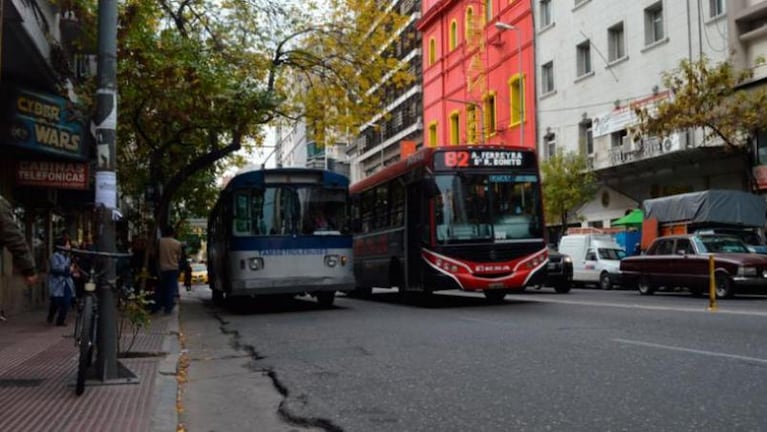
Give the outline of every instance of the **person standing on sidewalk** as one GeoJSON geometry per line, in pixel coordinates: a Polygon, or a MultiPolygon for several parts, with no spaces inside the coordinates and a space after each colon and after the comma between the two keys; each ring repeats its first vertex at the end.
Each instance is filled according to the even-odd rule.
{"type": "Polygon", "coordinates": [[[56,248],[53,253],[50,259],[50,266],[48,280],[48,284],[50,299],[50,304],[47,319],[48,324],[53,323],[54,318],[57,314],[56,326],[65,326],[67,314],[72,304],[72,300],[75,295],[75,288],[72,276],[74,266],[71,259],[63,249],[70,249],[70,242],[65,236],[56,240],[55,244],[56,248]]]}
{"type": "MultiPolygon", "coordinates": [[[[38,279],[33,256],[21,230],[14,220],[10,203],[4,197],[0,196],[0,254],[3,247],[7,248],[11,253],[14,259],[14,263],[20,270],[25,279],[26,284],[30,286],[36,284],[38,279]]],[[[5,315],[0,302],[0,321],[5,321],[5,315]]],[[[3,298],[2,293],[0,293],[0,300],[3,298]]]]}
{"type": "Polygon", "coordinates": [[[170,314],[173,309],[178,288],[179,265],[182,254],[182,244],[174,238],[175,232],[173,226],[166,226],[163,232],[163,235],[158,244],[158,258],[160,270],[160,283],[158,288],[155,292],[155,303],[153,308],[153,312],[157,312],[160,308],[164,309],[165,314],[170,314]]]}

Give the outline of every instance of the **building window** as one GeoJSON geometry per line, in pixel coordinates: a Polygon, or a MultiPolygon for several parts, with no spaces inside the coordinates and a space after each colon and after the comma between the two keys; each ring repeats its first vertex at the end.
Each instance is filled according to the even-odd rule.
{"type": "Polygon", "coordinates": [[[576,46],[577,56],[577,75],[578,77],[586,75],[592,72],[591,56],[590,49],[590,41],[588,40],[581,43],[576,46]]]}
{"type": "Polygon", "coordinates": [[[608,29],[608,59],[610,63],[623,58],[625,56],[625,52],[624,29],[623,22],[614,25],[608,29]]]}
{"type": "Polygon", "coordinates": [[[555,89],[554,79],[553,60],[541,66],[541,74],[542,78],[541,82],[542,90],[541,88],[542,94],[546,94],[554,91],[555,89]]]}
{"type": "Polygon", "coordinates": [[[616,132],[611,133],[611,147],[614,148],[623,146],[624,141],[628,139],[628,134],[626,128],[616,132]]]}
{"type": "Polygon", "coordinates": [[[553,23],[552,17],[551,0],[540,0],[539,9],[540,14],[541,27],[545,27],[553,23]]]}
{"type": "Polygon", "coordinates": [[[450,116],[450,145],[458,145],[460,140],[460,121],[459,112],[455,110],[450,116]]]}
{"type": "Polygon", "coordinates": [[[475,24],[474,19],[474,12],[472,7],[467,7],[465,14],[465,36],[467,40],[471,39],[476,29],[474,28],[475,24]]]}
{"type": "Polygon", "coordinates": [[[437,130],[438,124],[435,120],[434,122],[430,123],[428,129],[428,145],[431,147],[436,147],[438,143],[438,132],[437,130]]]}
{"type": "Polygon", "coordinates": [[[493,8],[492,4],[493,0],[485,0],[484,3],[485,18],[485,22],[487,23],[491,21],[493,17],[493,8]]]}
{"type": "Polygon", "coordinates": [[[436,42],[435,38],[430,38],[429,41],[428,53],[428,57],[429,65],[432,65],[436,63],[436,42]]]}
{"type": "Polygon", "coordinates": [[[724,14],[724,0],[709,0],[709,17],[714,18],[724,14]]]}
{"type": "Polygon", "coordinates": [[[468,104],[466,108],[466,119],[467,141],[468,144],[477,144],[477,119],[476,115],[477,107],[475,104],[468,104]]]}
{"type": "Polygon", "coordinates": [[[511,114],[510,116],[511,120],[511,126],[519,125],[524,119],[524,78],[519,74],[517,74],[509,80],[510,108],[511,114]]]}
{"type": "Polygon", "coordinates": [[[662,3],[659,2],[649,7],[644,11],[645,19],[645,45],[649,45],[664,39],[663,18],[663,12],[662,3]]]}
{"type": "Polygon", "coordinates": [[[552,132],[548,132],[544,137],[544,147],[546,150],[546,158],[549,159],[556,155],[556,135],[552,132]]]}
{"type": "Polygon", "coordinates": [[[483,106],[484,114],[483,131],[486,136],[490,136],[496,134],[496,117],[495,94],[493,93],[487,95],[484,99],[484,108],[483,106]]]}
{"type": "Polygon", "coordinates": [[[594,151],[593,146],[593,135],[592,122],[590,118],[579,123],[579,147],[581,151],[581,154],[592,155],[594,151]]]}
{"type": "Polygon", "coordinates": [[[449,50],[453,50],[457,47],[458,43],[458,32],[457,23],[454,19],[450,24],[449,39],[449,50]]]}

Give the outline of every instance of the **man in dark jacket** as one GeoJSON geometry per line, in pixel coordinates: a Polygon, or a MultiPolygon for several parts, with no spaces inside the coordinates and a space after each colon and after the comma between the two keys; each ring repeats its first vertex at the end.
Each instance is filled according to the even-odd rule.
{"type": "MultiPolygon", "coordinates": [[[[37,281],[37,277],[34,259],[26,242],[23,234],[14,220],[10,203],[0,195],[0,255],[3,247],[7,248],[13,256],[14,262],[24,277],[27,285],[34,285],[37,281]]],[[[0,302],[0,321],[5,321],[4,311],[2,309],[2,302],[0,302]]],[[[0,293],[0,299],[2,299],[2,293],[0,293]]]]}
{"type": "Polygon", "coordinates": [[[28,285],[32,285],[37,282],[37,278],[34,259],[26,242],[22,232],[14,220],[10,203],[0,195],[0,248],[5,247],[10,251],[14,259],[14,263],[19,269],[25,280],[28,285]]]}

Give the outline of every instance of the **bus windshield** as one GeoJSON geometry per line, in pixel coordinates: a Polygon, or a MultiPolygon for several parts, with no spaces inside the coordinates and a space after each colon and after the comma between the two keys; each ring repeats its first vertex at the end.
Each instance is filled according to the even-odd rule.
{"type": "Polygon", "coordinates": [[[347,191],[342,189],[328,189],[320,186],[280,185],[269,186],[264,188],[242,189],[234,192],[233,236],[290,235],[335,235],[348,233],[347,191]]]}
{"type": "Polygon", "coordinates": [[[439,192],[436,196],[434,209],[437,241],[441,243],[470,242],[499,242],[524,239],[539,239],[542,235],[538,178],[534,175],[467,173],[435,174],[435,184],[439,192]]]}

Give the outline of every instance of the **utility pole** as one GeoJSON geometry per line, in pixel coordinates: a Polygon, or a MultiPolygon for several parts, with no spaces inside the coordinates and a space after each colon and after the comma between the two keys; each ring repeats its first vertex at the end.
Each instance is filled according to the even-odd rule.
{"type": "MultiPolygon", "coordinates": [[[[117,0],[98,0],[98,67],[97,71],[96,112],[94,120],[95,137],[97,146],[95,205],[97,209],[97,248],[103,255],[114,254],[116,250],[116,240],[115,219],[121,216],[117,210],[116,149],[117,97],[117,0]]],[[[135,375],[117,362],[117,336],[115,295],[113,287],[116,276],[115,260],[111,257],[99,257],[103,274],[99,276],[98,285],[99,312],[96,369],[96,380],[104,382],[126,379],[130,382],[137,382],[135,375]]]]}

